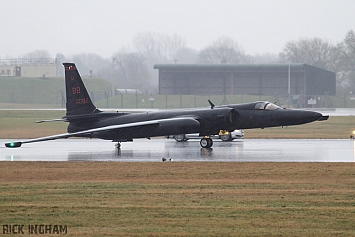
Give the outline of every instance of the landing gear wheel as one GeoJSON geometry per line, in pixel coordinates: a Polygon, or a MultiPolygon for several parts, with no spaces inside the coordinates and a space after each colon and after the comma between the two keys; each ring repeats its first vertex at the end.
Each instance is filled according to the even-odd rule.
{"type": "Polygon", "coordinates": [[[213,140],[210,138],[202,138],[200,142],[201,147],[204,148],[208,148],[212,147],[213,143],[213,140]]]}
{"type": "Polygon", "coordinates": [[[118,150],[119,149],[121,148],[121,145],[119,141],[115,146],[118,150]]]}
{"type": "Polygon", "coordinates": [[[233,140],[230,133],[226,134],[224,134],[220,136],[220,139],[223,141],[232,141],[233,140]]]}
{"type": "Polygon", "coordinates": [[[179,135],[174,135],[174,139],[178,142],[182,142],[186,141],[186,138],[184,134],[177,134],[179,135]]]}

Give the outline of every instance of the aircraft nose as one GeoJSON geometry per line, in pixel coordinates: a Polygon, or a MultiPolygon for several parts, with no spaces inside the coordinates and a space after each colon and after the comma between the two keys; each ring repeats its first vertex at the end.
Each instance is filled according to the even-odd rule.
{"type": "Polygon", "coordinates": [[[316,112],[315,114],[316,120],[319,120],[323,115],[320,113],[316,112]]]}
{"type": "Polygon", "coordinates": [[[286,125],[286,124],[291,125],[296,125],[308,123],[319,120],[319,121],[323,120],[327,120],[329,118],[326,116],[324,116],[320,113],[312,111],[300,110],[294,110],[291,112],[292,111],[288,111],[287,116],[285,116],[283,124],[286,125]]]}
{"type": "Polygon", "coordinates": [[[307,118],[305,117],[309,118],[310,121],[321,121],[326,120],[330,117],[328,116],[322,116],[324,115],[318,112],[308,111],[304,114],[306,114],[308,115],[304,117],[307,118]]]}
{"type": "Polygon", "coordinates": [[[330,115],[322,115],[321,113],[317,113],[316,118],[317,116],[317,121],[321,121],[328,120],[329,116],[330,115]]]}
{"type": "Polygon", "coordinates": [[[317,112],[311,111],[305,111],[303,114],[304,118],[307,120],[312,121],[316,121],[322,117],[322,114],[317,112]]]}

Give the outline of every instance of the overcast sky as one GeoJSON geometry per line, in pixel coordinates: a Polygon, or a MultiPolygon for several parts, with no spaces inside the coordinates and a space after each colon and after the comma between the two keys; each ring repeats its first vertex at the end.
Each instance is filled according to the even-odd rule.
{"type": "Polygon", "coordinates": [[[68,56],[81,53],[94,53],[109,58],[123,46],[132,46],[132,40],[138,33],[147,32],[152,32],[171,35],[176,34],[186,39],[187,47],[197,50],[204,48],[220,37],[225,36],[232,38],[244,49],[247,54],[279,53],[287,42],[304,38],[320,37],[334,43],[341,42],[349,30],[355,30],[355,0],[204,0],[0,0],[1,11],[0,16],[0,58],[10,58],[21,57],[25,54],[37,50],[48,50],[53,58],[58,52],[68,56]]]}

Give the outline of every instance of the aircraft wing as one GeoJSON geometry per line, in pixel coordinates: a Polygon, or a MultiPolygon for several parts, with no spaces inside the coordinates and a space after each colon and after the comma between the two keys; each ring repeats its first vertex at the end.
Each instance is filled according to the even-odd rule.
{"type": "Polygon", "coordinates": [[[60,139],[72,137],[78,137],[92,134],[96,133],[112,131],[114,130],[118,132],[120,129],[127,128],[135,128],[149,125],[164,126],[192,126],[199,127],[200,123],[194,118],[188,117],[177,117],[175,118],[163,119],[146,121],[130,123],[117,125],[113,125],[102,127],[90,129],[72,133],[66,133],[49,136],[32,139],[21,141],[5,143],[5,146],[11,148],[16,147],[20,147],[22,144],[29,143],[44,141],[60,139]]]}

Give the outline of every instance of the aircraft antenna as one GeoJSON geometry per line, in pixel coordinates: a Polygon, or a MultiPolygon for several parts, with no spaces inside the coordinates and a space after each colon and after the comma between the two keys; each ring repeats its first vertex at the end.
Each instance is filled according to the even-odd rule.
{"type": "Polygon", "coordinates": [[[209,100],[208,99],[208,101],[210,105],[212,110],[215,106],[214,103],[209,100]]]}

